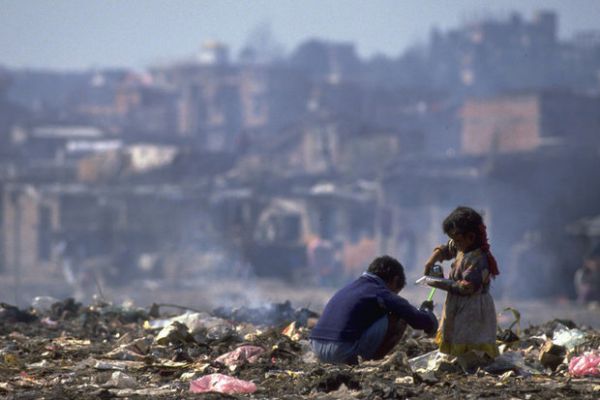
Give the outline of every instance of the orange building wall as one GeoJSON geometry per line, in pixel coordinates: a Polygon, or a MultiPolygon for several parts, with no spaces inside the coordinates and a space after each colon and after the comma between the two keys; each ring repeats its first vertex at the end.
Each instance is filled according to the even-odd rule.
{"type": "Polygon", "coordinates": [[[462,153],[475,155],[488,153],[494,150],[498,152],[516,152],[533,150],[540,145],[540,105],[537,96],[525,96],[490,100],[468,101],[462,109],[463,126],[461,140],[462,153]]]}

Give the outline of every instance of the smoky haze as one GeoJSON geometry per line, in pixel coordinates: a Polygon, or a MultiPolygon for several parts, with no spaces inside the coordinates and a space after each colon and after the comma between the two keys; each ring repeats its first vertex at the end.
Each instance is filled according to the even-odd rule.
{"type": "MultiPolygon", "coordinates": [[[[418,278],[432,249],[448,240],[440,227],[447,213],[461,204],[482,211],[501,274],[491,287],[500,304],[572,304],[576,299],[575,274],[599,236],[600,194],[600,26],[559,36],[562,13],[544,8],[534,12],[473,13],[444,28],[432,26],[424,37],[401,51],[362,56],[354,41],[308,35],[288,49],[273,28],[277,20],[258,23],[235,45],[206,36],[183,57],[166,53],[141,68],[34,69],[6,66],[0,69],[0,251],[1,301],[28,307],[36,296],[71,297],[88,304],[96,298],[145,306],[154,302],[183,305],[198,309],[263,305],[287,300],[319,309],[334,289],[358,276],[375,256],[388,253],[403,262],[410,282],[418,278]]],[[[405,295],[416,302],[426,293],[410,284],[405,295]]]]}

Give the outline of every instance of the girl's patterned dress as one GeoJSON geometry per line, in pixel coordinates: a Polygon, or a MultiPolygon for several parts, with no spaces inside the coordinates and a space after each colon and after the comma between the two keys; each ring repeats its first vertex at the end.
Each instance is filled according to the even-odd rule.
{"type": "Polygon", "coordinates": [[[440,288],[448,291],[439,328],[436,339],[440,352],[456,356],[472,350],[485,351],[490,357],[495,357],[499,354],[496,342],[496,331],[497,327],[495,305],[489,291],[491,276],[488,267],[487,254],[480,249],[476,249],[466,253],[457,251],[452,240],[446,245],[440,247],[444,261],[454,259],[449,278],[454,281],[452,285],[440,288]]]}

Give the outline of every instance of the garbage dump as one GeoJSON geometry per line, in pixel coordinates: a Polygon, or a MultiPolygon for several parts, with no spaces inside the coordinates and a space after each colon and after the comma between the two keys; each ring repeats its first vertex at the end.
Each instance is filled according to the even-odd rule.
{"type": "Polygon", "coordinates": [[[454,399],[458,398],[541,399],[571,398],[596,399],[600,397],[599,362],[600,331],[556,319],[539,326],[530,326],[508,335],[506,330],[499,331],[498,340],[501,355],[492,361],[484,353],[470,352],[459,359],[438,353],[434,339],[409,328],[396,348],[381,361],[361,361],[353,366],[318,363],[312,354],[307,340],[312,320],[319,315],[307,309],[294,309],[289,302],[259,308],[221,309],[210,312],[161,313],[154,307],[148,310],[129,305],[117,305],[101,302],[85,306],[69,298],[49,304],[49,298],[37,300],[30,309],[20,309],[8,304],[0,304],[0,397],[12,399],[56,398],[89,399],[127,398],[170,399],[203,398],[306,399],[454,399]]]}

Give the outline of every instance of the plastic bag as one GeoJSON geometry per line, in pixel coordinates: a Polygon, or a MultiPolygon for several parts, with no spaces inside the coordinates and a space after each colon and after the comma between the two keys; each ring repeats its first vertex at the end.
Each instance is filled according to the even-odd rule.
{"type": "Polygon", "coordinates": [[[581,344],[586,341],[586,334],[582,331],[578,329],[570,329],[565,327],[555,331],[553,334],[552,341],[554,344],[566,347],[569,351],[573,350],[576,346],[581,344]]]}
{"type": "Polygon", "coordinates": [[[439,352],[437,349],[433,351],[414,358],[409,359],[408,362],[410,367],[413,372],[428,371],[433,371],[437,370],[442,362],[447,361],[449,357],[444,354],[439,352]]]}
{"type": "Polygon", "coordinates": [[[245,362],[252,363],[256,362],[258,359],[265,351],[262,347],[249,345],[245,345],[239,347],[232,351],[224,354],[214,360],[227,366],[237,365],[241,365],[245,362]]]}
{"type": "Polygon", "coordinates": [[[591,351],[583,354],[583,355],[572,358],[569,364],[569,373],[574,376],[600,376],[600,354],[596,351],[591,351]]]}
{"type": "Polygon", "coordinates": [[[209,338],[214,339],[221,339],[232,333],[235,328],[232,323],[224,319],[212,316],[207,313],[187,312],[176,317],[165,319],[159,319],[144,322],[144,329],[156,329],[163,328],[170,325],[174,322],[179,322],[183,324],[187,327],[191,334],[194,334],[203,329],[205,329],[209,338]]]}
{"type": "Polygon", "coordinates": [[[542,373],[543,371],[538,370],[533,367],[526,364],[525,359],[521,351],[507,351],[495,358],[491,364],[484,368],[485,371],[492,374],[500,374],[509,371],[514,371],[523,376],[537,375],[542,373]]]}
{"type": "Polygon", "coordinates": [[[190,382],[190,391],[194,393],[198,393],[215,392],[227,394],[244,393],[252,393],[256,391],[257,387],[253,382],[241,380],[236,378],[221,374],[216,373],[214,374],[206,375],[190,382]]]}
{"type": "Polygon", "coordinates": [[[46,314],[50,312],[52,308],[52,305],[59,302],[59,300],[53,297],[49,296],[38,296],[33,299],[31,306],[38,314],[46,314]]]}

